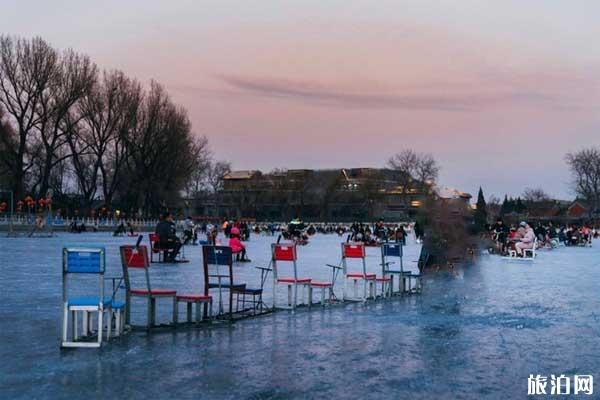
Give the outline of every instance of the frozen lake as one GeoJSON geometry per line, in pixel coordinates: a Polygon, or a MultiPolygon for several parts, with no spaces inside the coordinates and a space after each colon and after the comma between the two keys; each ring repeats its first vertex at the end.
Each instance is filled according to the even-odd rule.
{"type": "MultiPolygon", "coordinates": [[[[0,308],[0,398],[144,398],[151,394],[160,398],[255,399],[326,398],[526,398],[528,374],[591,374],[600,379],[600,314],[597,301],[600,290],[600,251],[597,242],[593,248],[563,248],[540,252],[535,263],[511,263],[494,256],[482,256],[477,265],[455,273],[433,273],[426,276],[423,294],[370,303],[298,310],[295,314],[284,312],[209,328],[161,330],[154,333],[136,332],[111,342],[100,350],[59,350],[61,303],[61,248],[64,243],[101,243],[107,247],[107,275],[121,275],[117,246],[133,242],[133,238],[113,238],[107,233],[78,235],[62,234],[50,239],[0,238],[0,278],[2,285],[0,308]]],[[[185,252],[191,263],[174,265],[152,264],[151,277],[156,286],[192,292],[203,289],[199,247],[188,246],[185,252]]],[[[340,236],[316,236],[308,246],[299,248],[299,268],[315,279],[327,279],[331,270],[323,264],[340,262],[340,236]]],[[[235,265],[236,280],[257,286],[260,274],[253,266],[267,266],[272,237],[253,237],[248,244],[252,263],[235,265]]],[[[419,247],[410,242],[405,251],[405,265],[416,269],[419,247]]],[[[370,270],[379,272],[377,249],[367,249],[370,270]]],[[[133,323],[143,323],[144,306],[136,302],[133,306],[133,323]]],[[[168,319],[169,302],[159,309],[159,321],[168,319]]],[[[266,288],[269,295],[272,287],[269,279],[266,288]]]]}

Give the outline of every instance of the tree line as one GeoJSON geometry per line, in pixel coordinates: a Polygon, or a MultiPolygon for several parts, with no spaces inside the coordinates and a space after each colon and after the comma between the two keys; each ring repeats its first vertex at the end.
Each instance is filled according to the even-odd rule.
{"type": "Polygon", "coordinates": [[[107,208],[116,207],[144,215],[154,214],[180,197],[182,192],[193,190],[194,185],[206,185],[206,179],[212,177],[209,171],[215,167],[206,137],[194,135],[186,110],[174,103],[162,85],[152,80],[147,87],[117,70],[101,70],[87,56],[71,50],[62,51],[54,48],[41,38],[26,39],[10,36],[0,36],[0,187],[4,186],[13,191],[17,200],[29,195],[42,199],[52,192],[54,198],[65,204],[89,209],[99,198],[107,208]]]}

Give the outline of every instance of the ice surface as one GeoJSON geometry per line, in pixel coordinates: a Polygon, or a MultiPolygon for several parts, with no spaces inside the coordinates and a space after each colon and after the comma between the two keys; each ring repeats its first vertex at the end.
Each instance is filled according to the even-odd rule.
{"type": "MultiPolygon", "coordinates": [[[[77,235],[61,234],[53,238],[0,238],[0,398],[206,398],[210,399],[341,398],[526,398],[528,374],[592,374],[600,378],[598,297],[600,293],[600,251],[596,242],[593,248],[564,248],[540,252],[534,263],[512,263],[493,256],[482,256],[478,264],[464,271],[427,274],[423,294],[380,302],[298,310],[295,314],[284,312],[209,328],[164,330],[154,333],[134,332],[99,349],[59,350],[61,286],[61,248],[64,243],[101,243],[107,247],[107,275],[119,275],[118,245],[134,242],[132,238],[114,238],[105,233],[77,235]]],[[[200,247],[186,247],[189,264],[167,265],[152,264],[151,277],[155,286],[193,292],[202,290],[200,247]]],[[[299,268],[314,279],[328,279],[330,271],[324,263],[339,263],[340,239],[337,235],[318,236],[307,246],[299,248],[299,268]]],[[[252,263],[235,265],[236,280],[257,286],[260,275],[253,265],[268,266],[269,245],[275,238],[254,236],[248,244],[252,263]]],[[[414,268],[420,247],[410,242],[404,258],[408,267],[414,268]]],[[[379,272],[377,249],[369,248],[368,269],[379,272]]],[[[144,323],[143,302],[133,304],[133,322],[144,323]]],[[[168,319],[168,302],[159,307],[159,321],[168,319]]],[[[271,280],[265,286],[270,297],[271,280]]]]}

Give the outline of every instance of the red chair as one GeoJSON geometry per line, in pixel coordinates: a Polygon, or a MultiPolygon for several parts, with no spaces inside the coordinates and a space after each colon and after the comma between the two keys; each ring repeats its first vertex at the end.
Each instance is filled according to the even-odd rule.
{"type": "Polygon", "coordinates": [[[272,258],[273,280],[273,309],[278,308],[277,303],[277,289],[278,285],[285,285],[288,289],[288,305],[278,307],[285,309],[295,309],[298,303],[298,287],[310,289],[311,278],[299,278],[298,275],[296,259],[297,259],[296,245],[292,243],[288,244],[272,244],[272,258]],[[281,262],[291,262],[292,266],[293,276],[280,276],[281,262]]]}
{"type": "Polygon", "coordinates": [[[151,263],[156,262],[160,263],[161,262],[164,262],[165,258],[165,254],[169,249],[160,247],[160,238],[158,234],[154,233],[149,233],[150,248],[151,246],[150,261],[151,263]],[[154,261],[153,257],[153,254],[158,254],[158,261],[154,261]],[[161,254],[162,256],[162,261],[161,260],[161,254]]]}
{"type": "Polygon", "coordinates": [[[366,259],[365,247],[363,243],[346,242],[341,244],[342,258],[342,271],[344,275],[343,300],[360,301],[366,301],[368,297],[374,297],[374,286],[376,282],[376,274],[372,273],[367,273],[366,268],[366,259]],[[348,272],[348,259],[359,259],[363,263],[360,272],[348,272]],[[347,283],[349,279],[354,281],[354,297],[350,298],[347,294],[347,283]],[[358,281],[363,281],[363,294],[359,298],[357,285],[358,281]]]}
{"type": "Polygon", "coordinates": [[[177,311],[176,290],[153,288],[150,284],[148,251],[146,246],[137,246],[128,245],[120,247],[120,252],[126,291],[126,324],[130,326],[130,310],[132,297],[142,297],[147,299],[147,322],[146,329],[156,326],[156,300],[160,298],[165,298],[172,299],[173,305],[173,325],[177,319],[177,311]],[[145,288],[131,288],[130,269],[144,270],[145,280],[145,288]]]}

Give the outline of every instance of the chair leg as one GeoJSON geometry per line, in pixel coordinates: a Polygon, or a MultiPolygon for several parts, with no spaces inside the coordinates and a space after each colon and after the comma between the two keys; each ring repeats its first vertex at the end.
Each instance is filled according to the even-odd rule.
{"type": "Polygon", "coordinates": [[[108,310],[107,329],[107,335],[106,340],[109,341],[111,336],[112,324],[112,320],[113,314],[112,309],[110,309],[108,310]]]}
{"type": "Polygon", "coordinates": [[[119,310],[116,310],[115,319],[115,337],[117,337],[121,335],[123,331],[122,314],[122,313],[121,309],[117,309],[119,310]]]}
{"type": "Polygon", "coordinates": [[[197,301],[195,309],[196,313],[196,323],[200,323],[202,320],[202,312],[201,314],[202,308],[202,303],[198,302],[197,301]]]}
{"type": "Polygon", "coordinates": [[[313,290],[311,286],[308,286],[308,306],[311,307],[312,307],[313,299],[313,290]]]}
{"type": "Polygon", "coordinates": [[[88,336],[89,332],[89,315],[87,311],[82,311],[82,336],[84,337],[88,336]]]}
{"type": "Polygon", "coordinates": [[[189,302],[186,304],[187,312],[187,322],[190,323],[192,322],[192,310],[193,304],[189,302]]]}
{"type": "Polygon", "coordinates": [[[69,315],[68,307],[69,306],[65,305],[63,311],[63,318],[62,337],[62,341],[65,342],[67,341],[68,321],[68,313],[69,315]]]}
{"type": "Polygon", "coordinates": [[[173,326],[175,327],[177,326],[178,318],[178,303],[176,298],[174,295],[173,300],[173,306],[172,304],[173,310],[173,326]]]}
{"type": "Polygon", "coordinates": [[[98,312],[98,343],[100,346],[102,342],[103,326],[103,314],[104,314],[103,310],[99,309],[98,312]]]}
{"type": "Polygon", "coordinates": [[[78,315],[76,311],[71,311],[72,315],[72,320],[73,324],[72,328],[73,332],[72,331],[73,341],[76,341],[78,338],[78,315]]]}

